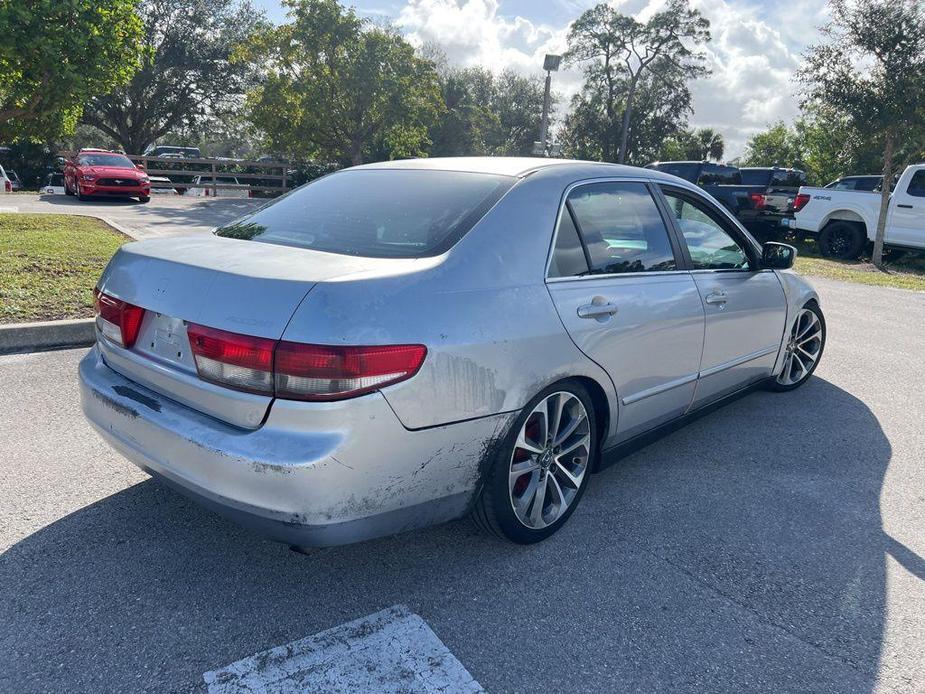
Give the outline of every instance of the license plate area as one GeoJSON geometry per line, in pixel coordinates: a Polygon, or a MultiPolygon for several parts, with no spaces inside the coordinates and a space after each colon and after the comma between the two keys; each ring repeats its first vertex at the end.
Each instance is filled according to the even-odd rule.
{"type": "Polygon", "coordinates": [[[139,338],[136,344],[136,351],[158,361],[165,363],[185,371],[195,372],[195,363],[191,352],[185,321],[166,315],[150,311],[146,313],[139,338]]]}

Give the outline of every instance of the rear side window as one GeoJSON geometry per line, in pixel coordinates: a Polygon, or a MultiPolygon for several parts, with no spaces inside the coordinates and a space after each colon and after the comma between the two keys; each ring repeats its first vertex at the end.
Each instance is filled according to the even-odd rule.
{"type": "Polygon", "coordinates": [[[606,274],[672,270],[677,268],[667,229],[656,204],[647,187],[643,183],[627,182],[613,182],[587,185],[576,189],[569,195],[567,206],[571,211],[590,260],[592,274],[606,274]]]}
{"type": "Polygon", "coordinates": [[[907,191],[910,196],[921,197],[925,197],[925,169],[914,172],[911,180],[910,180],[907,191]]]}
{"type": "Polygon", "coordinates": [[[431,170],[393,169],[367,169],[340,172],[325,176],[295,190],[267,206],[216,231],[217,236],[245,239],[348,255],[387,258],[414,258],[438,255],[448,250],[488,211],[515,182],[514,177],[431,170]]]}
{"type": "Polygon", "coordinates": [[[587,274],[589,269],[582,245],[570,211],[564,209],[557,233],[556,240],[548,275],[550,277],[564,277],[579,276],[587,274]]]}

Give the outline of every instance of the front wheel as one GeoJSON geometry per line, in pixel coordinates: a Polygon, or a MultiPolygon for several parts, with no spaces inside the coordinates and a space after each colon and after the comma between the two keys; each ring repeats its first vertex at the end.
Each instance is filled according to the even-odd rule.
{"type": "Polygon", "coordinates": [[[769,384],[769,388],[779,392],[790,391],[804,384],[810,377],[818,365],[825,347],[826,333],[825,319],[819,306],[814,301],[808,303],[799,311],[789,334],[785,352],[784,363],[780,373],[769,384]]]}
{"type": "Polygon", "coordinates": [[[83,201],[87,201],[91,198],[83,193],[81,186],[78,181],[76,193],[78,200],[83,201]]]}
{"type": "Polygon", "coordinates": [[[598,450],[595,413],[589,393],[580,382],[568,380],[548,388],[535,397],[520,414],[505,438],[498,454],[487,473],[483,488],[473,510],[473,515],[478,524],[500,536],[520,544],[531,544],[547,538],[563,526],[577,506],[587,486],[598,450]]]}
{"type": "Polygon", "coordinates": [[[69,196],[73,196],[75,194],[74,193],[68,185],[66,178],[64,184],[64,189],[65,195],[69,196]]]}
{"type": "Polygon", "coordinates": [[[150,196],[139,196],[138,200],[142,203],[148,203],[150,200],[150,196]]]}

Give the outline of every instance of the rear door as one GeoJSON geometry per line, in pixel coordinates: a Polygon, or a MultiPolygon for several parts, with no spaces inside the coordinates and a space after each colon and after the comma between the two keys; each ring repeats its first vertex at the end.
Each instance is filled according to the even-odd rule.
{"type": "Polygon", "coordinates": [[[925,169],[920,169],[911,176],[908,185],[894,191],[891,201],[892,208],[890,222],[887,226],[885,240],[889,243],[920,248],[925,247],[925,169]]]}
{"type": "Polygon", "coordinates": [[[675,225],[684,243],[683,249],[700,296],[705,314],[705,332],[699,380],[694,401],[694,407],[706,404],[751,382],[769,376],[779,350],[786,317],[786,299],[779,280],[773,271],[759,269],[759,252],[754,243],[723,213],[702,196],[692,191],[663,186],[662,190],[675,225]]]}
{"type": "Polygon", "coordinates": [[[579,185],[570,190],[561,210],[556,239],[548,271],[547,286],[566,330],[580,350],[610,373],[620,402],[616,438],[608,444],[624,440],[685,412],[691,403],[700,362],[704,330],[704,309],[691,274],[681,269],[680,245],[670,230],[655,198],[656,191],[644,182],[610,180],[579,185]]]}

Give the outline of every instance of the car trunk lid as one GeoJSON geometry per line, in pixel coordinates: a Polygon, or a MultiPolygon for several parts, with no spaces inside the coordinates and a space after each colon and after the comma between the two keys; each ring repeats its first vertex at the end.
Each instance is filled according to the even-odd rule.
{"type": "Polygon", "coordinates": [[[268,394],[246,393],[203,381],[198,376],[187,330],[190,323],[253,337],[279,340],[295,310],[317,282],[394,272],[404,261],[354,257],[270,244],[209,236],[160,239],[124,245],[110,262],[97,287],[102,293],[146,309],[135,345],[127,349],[100,336],[100,349],[107,363],[123,375],[156,392],[236,426],[255,429],[262,423],[273,397],[268,394]]]}

